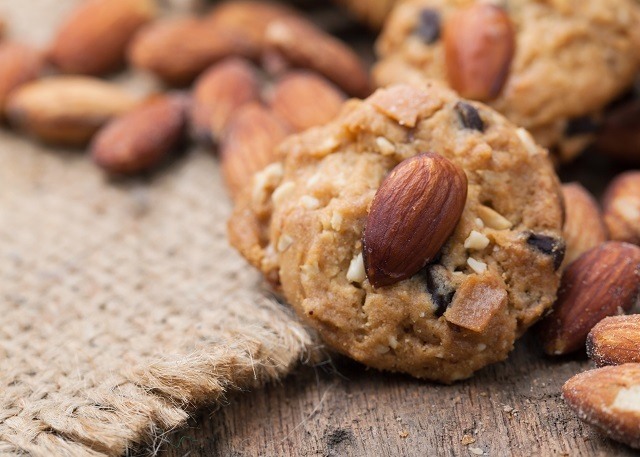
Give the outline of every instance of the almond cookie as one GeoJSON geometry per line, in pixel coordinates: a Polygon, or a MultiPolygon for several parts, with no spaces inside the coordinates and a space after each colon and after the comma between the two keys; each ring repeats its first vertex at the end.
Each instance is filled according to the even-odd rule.
{"type": "Polygon", "coordinates": [[[562,161],[570,160],[588,143],[597,125],[591,117],[630,85],[640,64],[640,10],[638,2],[631,0],[614,0],[607,2],[596,0],[506,0],[491,3],[472,0],[408,0],[394,9],[377,44],[380,60],[373,72],[378,86],[401,82],[422,82],[426,77],[443,81],[465,97],[486,102],[516,124],[528,129],[542,146],[553,149],[562,161]]]}
{"type": "Polygon", "coordinates": [[[228,226],[231,243],[277,287],[297,312],[334,349],[372,367],[448,383],[471,376],[478,369],[506,358],[516,339],[546,311],[555,300],[564,248],[559,183],[545,150],[535,144],[531,136],[483,104],[463,100],[453,92],[436,84],[427,84],[422,90],[405,84],[381,89],[364,101],[350,100],[333,122],[291,137],[278,148],[285,160],[263,169],[240,197],[228,226]],[[411,167],[421,161],[429,165],[412,178],[411,167]],[[363,250],[363,239],[373,242],[363,250]]]}

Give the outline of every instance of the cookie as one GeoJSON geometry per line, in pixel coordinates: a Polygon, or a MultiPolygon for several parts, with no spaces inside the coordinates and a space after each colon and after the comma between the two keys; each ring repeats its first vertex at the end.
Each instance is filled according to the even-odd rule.
{"type": "Polygon", "coordinates": [[[640,64],[640,4],[633,0],[614,0],[607,2],[596,0],[504,0],[497,5],[471,0],[409,0],[397,6],[391,14],[377,43],[379,61],[374,69],[374,78],[378,86],[402,82],[420,82],[430,78],[442,81],[455,89],[464,97],[482,100],[503,114],[514,123],[529,130],[540,145],[554,150],[563,162],[573,158],[588,143],[597,124],[592,117],[630,85],[640,64]],[[484,84],[489,92],[478,93],[476,84],[484,84]]]}
{"type": "MultiPolygon", "coordinates": [[[[364,101],[350,100],[333,122],[286,139],[279,149],[285,162],[273,164],[255,176],[253,184],[241,195],[228,226],[230,242],[275,285],[297,312],[332,348],[369,366],[447,383],[468,377],[486,365],[505,359],[519,336],[554,303],[564,249],[561,233],[563,218],[559,183],[545,149],[536,145],[529,134],[483,104],[464,100],[445,87],[432,83],[420,89],[404,84],[381,89],[364,101]],[[406,279],[375,288],[367,277],[363,257],[363,235],[375,195],[391,171],[424,153],[426,157],[442,157],[466,175],[467,193],[459,220],[431,262],[406,279]]],[[[417,249],[408,248],[410,257],[422,249],[418,239],[417,249]]],[[[407,222],[395,220],[388,223],[402,225],[407,222]]]]}

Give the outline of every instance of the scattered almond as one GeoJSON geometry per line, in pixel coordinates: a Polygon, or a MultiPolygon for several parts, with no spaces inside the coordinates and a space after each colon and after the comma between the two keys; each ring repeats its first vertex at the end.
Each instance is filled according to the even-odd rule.
{"type": "Polygon", "coordinates": [[[609,231],[611,239],[628,242],[640,245],[640,171],[628,171],[616,177],[609,185],[604,195],[603,200],[604,219],[609,231]]]}
{"type": "Polygon", "coordinates": [[[256,68],[249,61],[239,58],[229,58],[213,66],[199,77],[195,84],[193,92],[193,103],[191,113],[191,124],[194,136],[198,140],[205,143],[219,140],[231,116],[238,108],[247,103],[260,100],[260,82],[256,68]]]}
{"type": "Polygon", "coordinates": [[[39,77],[43,69],[44,63],[42,54],[29,46],[23,44],[12,42],[2,42],[0,45],[0,111],[4,112],[5,104],[9,94],[21,85],[39,77]]]}
{"type": "Polygon", "coordinates": [[[102,75],[119,69],[124,62],[126,48],[129,42],[141,26],[153,19],[156,13],[154,0],[90,0],[83,3],[75,10],[58,31],[49,50],[49,60],[63,72],[92,75],[102,75]]]}
{"type": "Polygon", "coordinates": [[[631,244],[618,242],[606,242],[586,252],[568,266],[563,274],[557,300],[552,313],[543,320],[540,329],[540,339],[546,352],[551,355],[560,355],[573,352],[583,347],[588,334],[595,325],[605,317],[615,315],[628,310],[634,305],[640,285],[640,248],[631,244]]]}
{"type": "Polygon", "coordinates": [[[640,364],[634,363],[601,368],[578,374],[567,381],[562,390],[565,401],[576,413],[580,419],[596,427],[607,436],[635,448],[640,448],[640,364]]]}
{"type": "Polygon", "coordinates": [[[364,98],[371,93],[371,84],[368,73],[360,59],[347,45],[323,31],[310,22],[300,17],[288,17],[270,22],[266,32],[266,40],[271,49],[279,53],[289,62],[295,66],[312,70],[326,77],[350,95],[364,98]]]}
{"type": "Polygon", "coordinates": [[[109,123],[97,134],[90,148],[92,158],[98,165],[109,173],[120,174],[131,174],[145,171],[159,164],[176,146],[183,136],[186,122],[186,100],[180,95],[164,95],[152,99],[109,123]]]}
{"type": "Polygon", "coordinates": [[[323,125],[331,120],[338,114],[345,99],[345,95],[332,84],[316,74],[306,71],[292,71],[279,80],[275,87],[270,101],[270,105],[275,114],[285,121],[296,131],[302,131],[314,126],[323,125]]]}
{"type": "Polygon", "coordinates": [[[588,336],[586,343],[587,353],[592,360],[599,366],[612,365],[617,365],[627,363],[640,363],[640,315],[630,315],[628,316],[618,316],[608,317],[599,322],[591,331],[588,336]]]}
{"type": "Polygon", "coordinates": [[[434,153],[424,153],[405,160],[395,167],[382,183],[372,202],[363,237],[363,253],[367,276],[373,286],[378,287],[391,285],[414,275],[436,256],[455,228],[464,208],[467,194],[467,179],[464,170],[444,157],[434,153]]]}
{"type": "Polygon", "coordinates": [[[212,25],[206,21],[194,18],[176,18],[156,22],[146,27],[137,34],[128,50],[129,59],[134,66],[153,73],[168,84],[181,86],[189,84],[202,72],[211,65],[226,57],[237,55],[256,59],[259,51],[255,49],[249,38],[230,28],[226,28],[222,25],[212,25]]]}
{"type": "Polygon", "coordinates": [[[606,116],[602,126],[597,134],[595,144],[595,149],[600,152],[626,163],[635,164],[640,164],[640,99],[635,99],[617,108],[606,116]]]}
{"type": "Polygon", "coordinates": [[[501,7],[487,3],[475,3],[468,7],[455,11],[445,23],[444,31],[445,60],[449,84],[463,97],[481,101],[488,101],[494,99],[500,94],[508,76],[515,49],[515,35],[508,13],[501,7]]]}
{"type": "Polygon", "coordinates": [[[110,120],[133,108],[137,102],[134,98],[114,84],[93,78],[77,76],[55,76],[25,84],[11,94],[6,105],[6,114],[10,124],[45,142],[60,145],[78,146],[86,144],[97,130],[110,120]]]}
{"type": "Polygon", "coordinates": [[[566,251],[563,263],[565,267],[583,253],[607,240],[607,232],[598,203],[584,187],[578,183],[570,183],[562,185],[562,191],[565,204],[566,216],[563,231],[563,236],[566,242],[566,251]]]}
{"type": "Polygon", "coordinates": [[[230,193],[234,198],[243,187],[250,182],[254,174],[278,159],[276,147],[286,136],[288,131],[282,122],[267,108],[257,103],[250,103],[241,107],[229,122],[221,146],[221,169],[230,193]]]}

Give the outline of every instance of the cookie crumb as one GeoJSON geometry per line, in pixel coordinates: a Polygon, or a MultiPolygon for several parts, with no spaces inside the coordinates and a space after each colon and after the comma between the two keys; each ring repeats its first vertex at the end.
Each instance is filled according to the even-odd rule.
{"type": "Polygon", "coordinates": [[[399,436],[404,439],[405,437],[406,439],[409,435],[409,433],[408,432],[403,430],[399,432],[399,436]]]}
{"type": "Polygon", "coordinates": [[[476,440],[473,436],[466,434],[462,437],[461,442],[462,444],[466,446],[472,444],[476,442],[476,440]]]}
{"type": "Polygon", "coordinates": [[[469,447],[468,449],[472,454],[477,455],[484,455],[484,451],[480,448],[474,447],[469,447]]]}

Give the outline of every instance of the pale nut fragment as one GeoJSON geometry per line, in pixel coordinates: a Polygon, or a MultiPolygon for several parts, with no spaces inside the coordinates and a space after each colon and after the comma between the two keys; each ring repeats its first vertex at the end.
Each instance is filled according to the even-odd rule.
{"type": "Polygon", "coordinates": [[[341,91],[323,77],[308,71],[291,71],[283,76],[275,85],[269,104],[274,113],[290,125],[294,131],[299,132],[315,126],[322,125],[332,120],[339,112],[346,97],[341,91]]]}
{"type": "Polygon", "coordinates": [[[242,106],[250,102],[260,102],[260,79],[257,70],[252,63],[242,58],[230,57],[212,66],[198,78],[194,85],[192,108],[190,114],[192,132],[195,139],[206,144],[219,141],[227,124],[235,112],[242,106]]]}
{"type": "Polygon", "coordinates": [[[508,13],[501,7],[487,3],[475,3],[468,7],[457,10],[449,17],[444,26],[445,61],[448,80],[452,88],[458,92],[462,97],[480,101],[489,101],[498,97],[508,77],[515,49],[515,33],[508,13]]]}
{"type": "Polygon", "coordinates": [[[582,254],[588,250],[606,241],[608,237],[601,212],[597,202],[589,192],[579,183],[571,183],[562,185],[562,192],[565,204],[566,214],[563,230],[563,237],[566,243],[566,251],[563,263],[565,267],[582,254]]]}
{"type": "Polygon", "coordinates": [[[131,174],[143,172],[156,166],[175,148],[183,136],[186,123],[186,99],[180,95],[164,95],[153,99],[141,105],[106,125],[96,136],[90,148],[91,155],[95,163],[109,173],[120,174],[131,174]]]}
{"type": "Polygon", "coordinates": [[[90,0],[83,3],[70,15],[57,32],[49,49],[48,56],[50,61],[64,73],[84,74],[98,76],[117,70],[124,64],[127,45],[138,30],[156,16],[156,6],[154,0],[90,0]]]}
{"type": "Polygon", "coordinates": [[[371,93],[371,84],[368,72],[357,54],[345,44],[317,27],[303,17],[292,17],[282,18],[270,23],[266,31],[266,41],[271,50],[277,52],[293,65],[314,71],[324,76],[350,95],[364,98],[371,93]]]}
{"type": "Polygon", "coordinates": [[[79,76],[54,76],[25,84],[11,94],[6,105],[6,114],[10,124],[42,141],[56,145],[77,146],[85,145],[89,141],[96,131],[110,120],[132,109],[137,103],[136,99],[116,85],[94,78],[79,76]]]}
{"type": "Polygon", "coordinates": [[[0,110],[2,114],[0,117],[4,117],[4,110],[7,99],[10,93],[23,84],[38,78],[42,72],[44,65],[44,60],[41,53],[28,45],[12,42],[2,42],[0,45],[0,110]]]}
{"type": "Polygon", "coordinates": [[[640,363],[629,363],[620,365],[600,368],[581,373],[571,378],[564,384],[562,392],[565,402],[571,407],[581,420],[594,426],[610,438],[640,450],[640,363]]]}
{"type": "Polygon", "coordinates": [[[256,59],[260,52],[247,37],[223,24],[211,24],[204,20],[193,18],[172,18],[155,22],[143,28],[135,37],[128,50],[129,61],[136,67],[154,74],[167,84],[181,86],[189,84],[202,72],[211,65],[229,56],[238,56],[256,59]]]}
{"type": "Polygon", "coordinates": [[[499,213],[488,206],[480,205],[476,210],[479,217],[483,224],[492,229],[497,230],[506,230],[510,229],[513,225],[509,220],[499,213]]]}
{"type": "Polygon", "coordinates": [[[453,232],[461,216],[466,202],[467,192],[467,177],[460,167],[441,155],[429,152],[406,159],[393,169],[380,186],[371,204],[363,237],[363,256],[368,279],[374,287],[389,286],[412,276],[435,258],[442,247],[453,232]]]}
{"type": "Polygon", "coordinates": [[[586,345],[588,356],[595,362],[597,366],[614,365],[618,365],[626,363],[640,363],[640,314],[635,315],[607,317],[601,321],[592,329],[587,338],[586,345]]]}
{"type": "Polygon", "coordinates": [[[617,176],[608,186],[603,197],[603,209],[605,222],[612,240],[624,241],[640,245],[640,171],[628,171],[617,176]]]}
{"type": "Polygon", "coordinates": [[[580,256],[566,268],[563,274],[556,302],[552,313],[543,320],[539,329],[539,335],[546,354],[559,355],[570,353],[584,347],[587,335],[598,322],[605,318],[629,310],[635,303],[640,289],[640,247],[627,243],[609,241],[593,248],[580,256]]]}
{"type": "Polygon", "coordinates": [[[230,194],[234,197],[250,182],[254,174],[279,158],[275,147],[288,135],[288,130],[282,123],[268,108],[256,103],[250,103],[241,107],[229,122],[221,144],[221,168],[230,194]]]}

